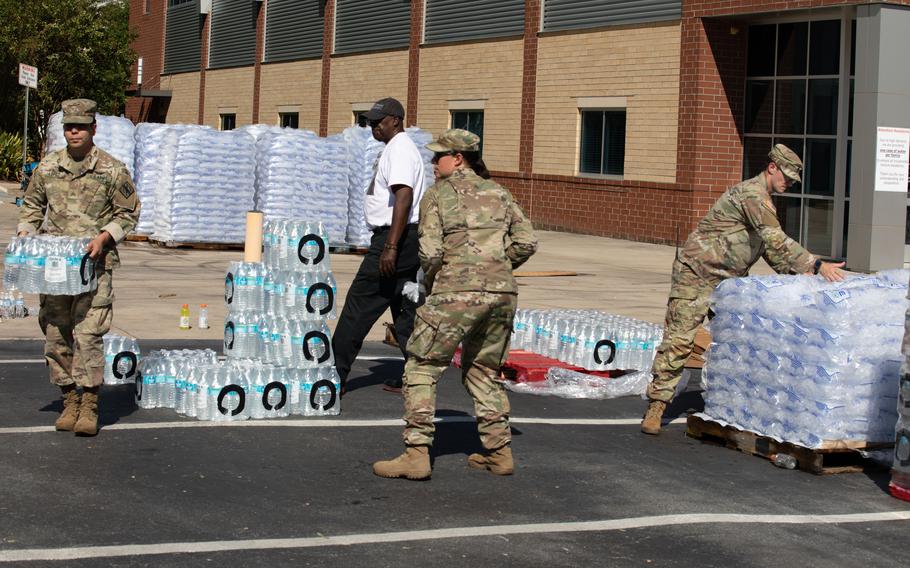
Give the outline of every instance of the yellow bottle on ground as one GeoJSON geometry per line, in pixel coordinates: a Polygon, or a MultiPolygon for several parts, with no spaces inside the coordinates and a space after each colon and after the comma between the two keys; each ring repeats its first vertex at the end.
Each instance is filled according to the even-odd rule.
{"type": "Polygon", "coordinates": [[[179,328],[187,330],[190,329],[190,312],[188,304],[183,304],[180,311],[180,323],[179,328]]]}

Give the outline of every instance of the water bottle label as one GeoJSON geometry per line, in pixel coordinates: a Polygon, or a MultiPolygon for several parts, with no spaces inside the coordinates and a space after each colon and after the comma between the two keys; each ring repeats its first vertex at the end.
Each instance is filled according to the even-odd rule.
{"type": "Polygon", "coordinates": [[[67,257],[67,265],[71,267],[76,267],[80,266],[82,261],[82,257],[75,256],[73,257],[67,257]]]}
{"type": "Polygon", "coordinates": [[[222,387],[218,386],[209,386],[207,390],[209,396],[218,396],[222,389],[222,387]]]}
{"type": "Polygon", "coordinates": [[[43,267],[45,264],[45,257],[29,257],[26,263],[30,266],[37,267],[43,267]]]}
{"type": "Polygon", "coordinates": [[[163,383],[168,384],[174,384],[176,381],[176,377],[172,375],[165,375],[163,383]]]}
{"type": "Polygon", "coordinates": [[[56,256],[51,256],[46,259],[44,274],[44,278],[46,282],[55,283],[66,282],[66,260],[64,257],[56,256]]]}
{"type": "Polygon", "coordinates": [[[837,304],[841,302],[850,298],[850,294],[848,290],[829,290],[822,292],[832,303],[837,304]]]}
{"type": "Polygon", "coordinates": [[[528,329],[528,325],[524,323],[516,322],[515,327],[516,331],[524,331],[528,329]]]}
{"type": "Polygon", "coordinates": [[[304,343],[304,337],[302,336],[293,336],[292,339],[292,344],[296,346],[302,346],[304,343]]]}
{"type": "Polygon", "coordinates": [[[5,264],[8,265],[14,265],[19,264],[19,256],[15,254],[9,253],[8,252],[5,256],[5,264]]]}
{"type": "Polygon", "coordinates": [[[143,384],[150,385],[156,384],[157,380],[156,381],[157,377],[154,375],[143,375],[143,384]]]}

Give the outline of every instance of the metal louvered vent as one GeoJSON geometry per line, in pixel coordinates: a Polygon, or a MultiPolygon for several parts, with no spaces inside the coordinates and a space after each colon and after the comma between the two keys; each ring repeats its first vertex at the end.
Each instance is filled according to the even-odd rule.
{"type": "Polygon", "coordinates": [[[425,44],[461,41],[466,40],[524,35],[525,0],[428,0],[426,4],[425,44]]]}
{"type": "Polygon", "coordinates": [[[199,0],[192,1],[169,5],[166,16],[164,74],[199,71],[201,67],[201,21],[199,0]]]}
{"type": "Polygon", "coordinates": [[[410,37],[410,0],[338,0],[336,7],[335,53],[348,53],[389,49],[408,46],[410,37]]]}
{"type": "Polygon", "coordinates": [[[256,44],[256,19],[262,3],[249,0],[214,0],[212,5],[209,57],[209,68],[221,68],[255,64],[256,44]]]}
{"type": "Polygon", "coordinates": [[[287,61],[312,57],[318,57],[322,55],[324,24],[324,0],[269,0],[266,15],[265,62],[287,61]]]}
{"type": "Polygon", "coordinates": [[[543,32],[555,31],[655,21],[673,20],[681,18],[681,0],[545,0],[543,7],[543,32]]]}

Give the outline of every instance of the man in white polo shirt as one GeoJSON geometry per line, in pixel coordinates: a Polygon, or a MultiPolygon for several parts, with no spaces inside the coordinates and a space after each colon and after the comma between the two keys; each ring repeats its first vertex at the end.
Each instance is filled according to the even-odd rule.
{"type": "MultiPolygon", "coordinates": [[[[416,146],[404,131],[404,110],[400,102],[393,98],[385,98],[376,102],[366,114],[374,139],[387,143],[377,163],[375,176],[365,198],[365,219],[373,234],[369,249],[348,292],[332,341],[336,367],[342,382],[342,393],[346,390],[346,378],[367,334],[386,309],[391,310],[396,338],[405,359],[407,342],[413,329],[416,305],[402,295],[402,288],[406,282],[415,280],[419,266],[417,229],[419,204],[426,186],[424,163],[416,146]]],[[[401,391],[401,376],[385,380],[385,390],[401,391]]]]}

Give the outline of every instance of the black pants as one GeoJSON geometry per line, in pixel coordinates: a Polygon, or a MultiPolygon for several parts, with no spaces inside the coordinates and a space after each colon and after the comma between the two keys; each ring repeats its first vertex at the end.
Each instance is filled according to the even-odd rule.
{"type": "Polygon", "coordinates": [[[393,316],[395,335],[403,355],[407,359],[406,346],[414,325],[416,305],[401,294],[404,283],[414,281],[419,267],[417,225],[407,225],[398,245],[397,270],[396,275],[389,277],[381,276],[379,270],[379,260],[388,236],[388,227],[380,228],[374,232],[369,249],[347,294],[341,314],[332,339],[332,344],[337,372],[344,383],[369,331],[386,309],[390,309],[393,316]]]}

